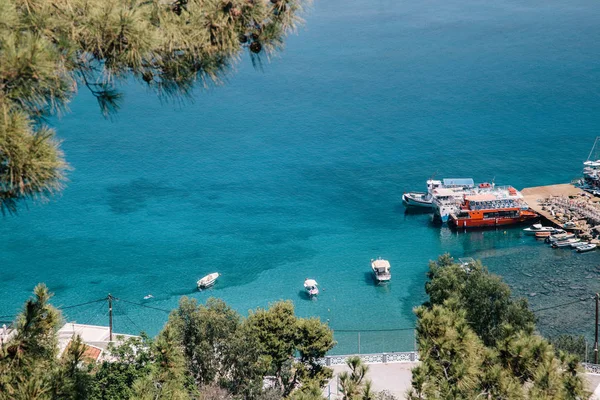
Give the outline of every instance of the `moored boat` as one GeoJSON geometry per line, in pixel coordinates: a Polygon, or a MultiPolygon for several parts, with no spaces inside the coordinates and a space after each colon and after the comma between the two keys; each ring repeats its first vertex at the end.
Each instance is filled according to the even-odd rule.
{"type": "Polygon", "coordinates": [[[531,227],[523,229],[523,233],[530,235],[534,235],[538,233],[554,233],[556,230],[556,228],[548,226],[542,226],[544,225],[537,223],[539,224],[533,224],[531,227]]]}
{"type": "Polygon", "coordinates": [[[374,275],[374,279],[379,283],[391,281],[391,274],[390,269],[391,267],[389,261],[381,258],[376,259],[371,259],[371,267],[374,275]]]}
{"type": "Polygon", "coordinates": [[[589,244],[589,242],[583,241],[578,241],[580,242],[575,242],[571,244],[571,247],[575,249],[579,248],[580,247],[585,246],[589,244]]]}
{"type": "Polygon", "coordinates": [[[569,221],[563,224],[563,228],[566,230],[578,230],[579,228],[577,224],[573,221],[569,221]]]}
{"type": "Polygon", "coordinates": [[[433,198],[430,193],[420,192],[407,192],[402,195],[402,201],[405,206],[410,207],[433,208],[433,198]]]}
{"type": "Polygon", "coordinates": [[[536,238],[544,239],[549,237],[553,234],[550,232],[536,232],[535,235],[536,238]]]}
{"type": "Polygon", "coordinates": [[[434,218],[444,223],[448,222],[449,216],[459,210],[466,194],[475,194],[475,185],[473,179],[469,178],[455,178],[451,179],[443,179],[440,187],[436,188],[432,191],[433,201],[434,218]]]}
{"type": "Polygon", "coordinates": [[[583,252],[587,252],[593,250],[597,247],[597,245],[592,243],[590,243],[583,246],[581,246],[577,248],[576,247],[576,251],[581,253],[583,252]]]}
{"type": "Polygon", "coordinates": [[[304,282],[304,287],[307,293],[310,298],[316,297],[319,293],[318,287],[316,280],[307,278],[304,282]]]}
{"type": "Polygon", "coordinates": [[[197,282],[197,286],[199,290],[204,289],[213,286],[220,275],[218,272],[214,272],[205,276],[199,280],[197,282]]]}
{"type": "Polygon", "coordinates": [[[412,207],[430,209],[433,207],[433,198],[432,193],[434,190],[442,185],[442,181],[430,179],[426,181],[427,188],[427,192],[407,192],[403,193],[402,198],[402,202],[405,207],[412,207]]]}
{"type": "Polygon", "coordinates": [[[576,238],[571,238],[566,240],[553,242],[551,246],[554,248],[570,247],[572,244],[580,241],[580,239],[576,238]]]}
{"type": "Polygon", "coordinates": [[[569,233],[563,232],[565,233],[554,234],[545,239],[546,243],[551,243],[565,240],[570,239],[575,237],[575,233],[569,233]]]}
{"type": "Polygon", "coordinates": [[[465,196],[464,202],[457,213],[450,215],[449,223],[457,228],[462,228],[467,229],[471,228],[492,227],[511,225],[527,222],[535,219],[539,216],[522,202],[522,197],[513,187],[506,187],[508,188],[496,189],[487,193],[465,196]]]}

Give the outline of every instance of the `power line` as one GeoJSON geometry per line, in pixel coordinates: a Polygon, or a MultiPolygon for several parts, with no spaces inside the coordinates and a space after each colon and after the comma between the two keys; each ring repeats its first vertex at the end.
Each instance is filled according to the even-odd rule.
{"type": "Polygon", "coordinates": [[[124,299],[118,298],[114,298],[117,300],[122,301],[126,303],[138,306],[155,310],[162,311],[167,313],[171,313],[173,311],[171,310],[155,307],[149,306],[144,304],[132,302],[124,299]]]}
{"type": "MultiPolygon", "coordinates": [[[[74,308],[91,304],[96,303],[107,300],[106,296],[105,298],[95,300],[77,304],[65,306],[57,306],[56,308],[59,310],[64,310],[74,308]]],[[[13,314],[15,315],[8,315],[0,316],[0,321],[4,321],[11,322],[19,315],[17,314],[13,314]],[[10,318],[10,320],[2,320],[5,318],[10,318]]]]}
{"type": "Polygon", "coordinates": [[[407,328],[402,328],[380,329],[337,329],[331,328],[335,332],[383,332],[404,331],[413,330],[417,328],[415,327],[409,327],[407,328]]]}
{"type": "Polygon", "coordinates": [[[99,299],[83,303],[67,306],[61,307],[57,307],[57,309],[64,310],[91,304],[99,302],[106,301],[107,300],[107,296],[103,298],[99,299]]]}
{"type": "Polygon", "coordinates": [[[565,306],[583,302],[593,299],[593,297],[589,297],[591,298],[580,299],[570,302],[556,305],[538,309],[532,311],[535,312],[544,311],[546,310],[553,309],[565,306]]]}
{"type": "Polygon", "coordinates": [[[126,317],[128,321],[132,324],[133,328],[139,332],[143,331],[128,315],[126,309],[119,304],[116,301],[115,305],[122,313],[122,315],[126,317]]]}

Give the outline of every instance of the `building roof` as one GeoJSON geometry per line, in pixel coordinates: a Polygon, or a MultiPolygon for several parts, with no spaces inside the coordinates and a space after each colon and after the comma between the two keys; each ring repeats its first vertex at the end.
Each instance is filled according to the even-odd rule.
{"type": "Polygon", "coordinates": [[[492,194],[487,193],[485,194],[480,194],[468,196],[465,197],[466,200],[471,201],[492,201],[497,200],[496,196],[492,194]]]}
{"type": "Polygon", "coordinates": [[[435,188],[433,192],[436,196],[440,197],[441,196],[455,196],[457,193],[457,191],[451,189],[445,188],[435,188]]]}
{"type": "MultiPolygon", "coordinates": [[[[86,344],[83,344],[84,348],[83,358],[87,361],[90,362],[98,361],[103,351],[101,348],[94,346],[86,344]]],[[[65,348],[64,352],[67,352],[73,341],[69,339],[69,341],[65,348]]]]}
{"type": "MultiPolygon", "coordinates": [[[[56,333],[58,334],[59,350],[59,355],[63,353],[69,344],[73,336],[77,335],[81,337],[83,343],[105,350],[110,342],[110,331],[108,326],[104,326],[88,325],[72,323],[67,323],[56,333]]],[[[121,334],[113,332],[113,342],[117,342],[117,337],[125,339],[137,336],[131,335],[121,334]]]]}
{"type": "Polygon", "coordinates": [[[471,178],[450,178],[448,179],[443,179],[443,185],[446,186],[468,186],[473,187],[474,185],[474,180],[471,178]]]}

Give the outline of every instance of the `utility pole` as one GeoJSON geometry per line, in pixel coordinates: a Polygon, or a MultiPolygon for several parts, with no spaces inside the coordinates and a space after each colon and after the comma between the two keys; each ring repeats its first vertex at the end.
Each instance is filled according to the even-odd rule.
{"type": "Polygon", "coordinates": [[[599,314],[599,307],[600,295],[596,292],[595,301],[595,334],[594,355],[594,364],[598,364],[598,328],[599,320],[598,322],[599,314]]]}
{"type": "MultiPolygon", "coordinates": [[[[109,292],[108,296],[109,316],[109,341],[112,342],[113,340],[113,324],[112,305],[112,300],[113,298],[109,292]]],[[[597,342],[597,334],[596,336],[596,344],[597,342]]],[[[597,348],[596,351],[597,353],[597,348]]]]}

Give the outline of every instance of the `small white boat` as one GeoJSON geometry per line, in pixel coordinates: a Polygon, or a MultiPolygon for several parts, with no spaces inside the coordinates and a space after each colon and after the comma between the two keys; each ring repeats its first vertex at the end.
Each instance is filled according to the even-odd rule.
{"type": "Polygon", "coordinates": [[[318,284],[315,279],[309,279],[307,278],[304,283],[304,287],[307,293],[310,298],[316,297],[319,293],[318,286],[317,288],[318,284]]]}
{"type": "Polygon", "coordinates": [[[552,235],[544,240],[548,243],[552,243],[565,240],[570,239],[575,237],[575,234],[571,233],[562,233],[560,234],[552,235]]]}
{"type": "Polygon", "coordinates": [[[578,229],[578,225],[574,222],[573,221],[569,221],[563,224],[563,228],[567,230],[573,230],[578,229]]]}
{"type": "Polygon", "coordinates": [[[553,248],[558,248],[570,246],[574,243],[578,242],[581,240],[577,238],[571,238],[566,240],[554,242],[552,245],[553,248]]]}
{"type": "Polygon", "coordinates": [[[581,241],[579,242],[575,242],[571,244],[571,247],[575,249],[579,248],[577,247],[585,246],[589,244],[590,243],[585,241],[581,241]]]}
{"type": "Polygon", "coordinates": [[[430,193],[420,192],[407,192],[402,195],[402,201],[405,206],[410,207],[433,208],[433,198],[430,193]]]}
{"type": "Polygon", "coordinates": [[[576,248],[576,251],[581,253],[583,252],[587,252],[593,250],[597,247],[597,245],[592,243],[590,243],[583,246],[576,248]]]}
{"type": "Polygon", "coordinates": [[[371,260],[371,265],[374,275],[375,280],[379,283],[383,282],[387,282],[391,280],[391,274],[390,269],[391,267],[389,261],[379,258],[371,260]]]}
{"type": "Polygon", "coordinates": [[[150,294],[149,294],[145,296],[144,295],[144,300],[152,299],[154,296],[150,294]]]}
{"type": "Polygon", "coordinates": [[[205,276],[199,280],[197,282],[197,286],[199,290],[203,289],[213,286],[220,274],[216,272],[205,276]]]}
{"type": "Polygon", "coordinates": [[[534,235],[539,232],[545,232],[554,233],[556,230],[556,228],[548,226],[542,226],[542,224],[533,224],[531,227],[523,229],[524,233],[530,235],[534,235]]]}

